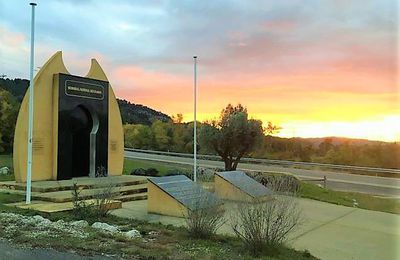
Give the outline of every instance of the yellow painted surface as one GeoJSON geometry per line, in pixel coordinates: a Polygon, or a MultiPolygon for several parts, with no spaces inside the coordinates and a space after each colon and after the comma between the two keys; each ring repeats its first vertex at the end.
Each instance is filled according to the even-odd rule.
{"type": "Polygon", "coordinates": [[[221,199],[225,200],[236,201],[248,202],[253,201],[268,201],[274,198],[270,197],[272,196],[254,197],[243,191],[239,188],[223,178],[216,174],[214,179],[215,181],[214,187],[214,191],[215,195],[221,199]]]}
{"type": "MultiPolygon", "coordinates": [[[[57,180],[58,121],[58,78],[53,75],[60,73],[69,74],[62,60],[62,52],[60,51],[52,56],[40,70],[34,78],[34,118],[33,143],[32,181],[49,180],[57,180]]],[[[108,169],[109,175],[122,175],[123,161],[124,158],[123,151],[124,146],[122,122],[118,105],[111,87],[109,85],[109,108],[108,169]]],[[[16,182],[26,182],[27,156],[28,122],[28,111],[29,89],[28,89],[23,99],[18,116],[15,131],[13,160],[15,175],[16,182]]],[[[91,67],[86,77],[101,80],[108,81],[104,72],[96,60],[92,59],[91,67]]]]}
{"type": "Polygon", "coordinates": [[[148,207],[147,209],[148,213],[153,213],[163,215],[179,217],[183,217],[187,216],[187,208],[185,207],[179,202],[174,198],[152,183],[148,181],[148,207]]]}
{"type": "Polygon", "coordinates": [[[244,192],[237,187],[232,184],[216,174],[215,177],[215,195],[220,198],[224,200],[241,201],[249,201],[253,199],[253,197],[244,192]]]}
{"type": "MultiPolygon", "coordinates": [[[[111,86],[109,86],[109,107],[108,118],[109,122],[108,131],[109,134],[108,139],[108,172],[110,176],[121,175],[123,170],[124,154],[124,138],[121,115],[117,101],[114,93],[111,86]]],[[[109,81],[101,67],[95,59],[92,59],[91,63],[91,67],[86,77],[105,81],[109,81]]]]}
{"type": "MultiPolygon", "coordinates": [[[[53,163],[57,162],[53,157],[54,142],[53,135],[53,115],[54,105],[53,92],[54,88],[53,83],[53,75],[59,73],[68,73],[62,60],[62,53],[59,51],[50,58],[37,74],[34,79],[34,111],[33,146],[32,177],[32,181],[43,180],[48,180],[53,179],[53,163]]],[[[26,182],[27,156],[28,124],[28,112],[29,88],[23,99],[18,116],[16,126],[14,141],[14,148],[13,159],[15,174],[16,182],[26,182]]]]}

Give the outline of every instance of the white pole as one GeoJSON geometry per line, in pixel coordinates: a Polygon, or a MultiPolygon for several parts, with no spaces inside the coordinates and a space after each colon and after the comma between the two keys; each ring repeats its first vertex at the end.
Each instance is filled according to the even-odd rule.
{"type": "Polygon", "coordinates": [[[195,56],[193,57],[194,61],[194,128],[193,132],[194,138],[193,146],[194,152],[193,154],[194,158],[193,170],[194,174],[194,182],[197,182],[197,121],[196,117],[197,111],[197,56],[195,56]]]}
{"type": "Polygon", "coordinates": [[[33,127],[33,111],[34,89],[34,81],[33,77],[34,63],[34,33],[35,11],[35,7],[37,4],[32,2],[30,3],[31,7],[31,39],[30,62],[30,77],[29,98],[29,102],[28,135],[28,145],[27,168],[26,191],[26,204],[30,204],[31,200],[31,187],[32,165],[32,149],[33,127]]]}

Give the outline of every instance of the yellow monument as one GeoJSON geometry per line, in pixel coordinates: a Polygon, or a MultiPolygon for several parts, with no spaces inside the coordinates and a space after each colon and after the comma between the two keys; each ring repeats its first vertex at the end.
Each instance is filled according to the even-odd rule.
{"type": "MultiPolygon", "coordinates": [[[[92,58],[90,70],[85,77],[76,76],[69,74],[62,60],[62,52],[60,51],[52,56],[39,71],[34,79],[33,142],[32,181],[69,179],[84,176],[97,177],[101,175],[122,175],[124,151],[123,129],[120,111],[113,91],[104,72],[96,60],[92,58]]],[[[28,123],[28,111],[29,91],[27,91],[22,102],[17,121],[14,140],[14,155],[13,159],[16,182],[26,182],[28,123]]]]}

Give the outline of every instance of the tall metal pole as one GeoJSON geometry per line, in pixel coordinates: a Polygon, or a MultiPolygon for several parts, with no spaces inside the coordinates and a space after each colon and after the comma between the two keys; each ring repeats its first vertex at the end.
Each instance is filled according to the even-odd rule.
{"type": "Polygon", "coordinates": [[[30,61],[30,79],[29,96],[29,100],[28,133],[28,144],[27,167],[26,190],[26,204],[30,204],[31,200],[31,187],[32,165],[32,149],[33,127],[33,111],[34,89],[34,81],[33,77],[34,65],[34,32],[35,26],[34,28],[35,22],[35,7],[37,4],[32,2],[30,3],[31,7],[31,38],[30,61]]]}
{"type": "Polygon", "coordinates": [[[194,150],[193,157],[194,162],[193,166],[194,178],[194,182],[198,181],[197,180],[197,121],[196,117],[197,111],[197,56],[195,56],[193,57],[194,61],[194,125],[193,136],[194,134],[193,149],[194,150]]]}

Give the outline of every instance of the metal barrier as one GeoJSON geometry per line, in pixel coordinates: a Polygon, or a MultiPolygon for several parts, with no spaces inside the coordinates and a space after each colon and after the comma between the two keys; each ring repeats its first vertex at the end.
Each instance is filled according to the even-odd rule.
{"type": "MultiPolygon", "coordinates": [[[[384,168],[380,168],[360,166],[341,165],[331,164],[318,163],[306,162],[301,162],[282,160],[274,160],[266,159],[250,158],[242,158],[240,162],[244,162],[260,164],[272,164],[284,166],[293,166],[314,167],[318,167],[332,169],[347,170],[377,173],[396,174],[400,174],[400,169],[384,168]]],[[[148,150],[129,148],[125,148],[125,151],[153,154],[161,155],[176,156],[181,157],[192,158],[194,154],[184,153],[170,152],[160,151],[148,150]]],[[[221,157],[214,155],[206,155],[198,154],[197,158],[201,159],[221,161],[221,157]]]]}
{"type": "Polygon", "coordinates": [[[303,181],[314,182],[323,182],[323,187],[326,188],[327,186],[327,178],[325,175],[324,177],[320,179],[312,178],[304,178],[300,179],[303,181]]]}

